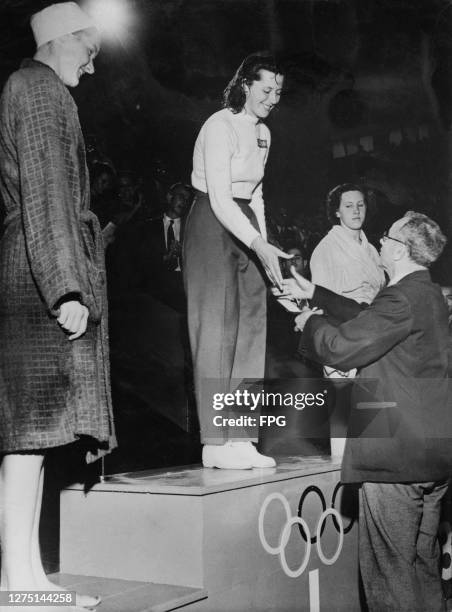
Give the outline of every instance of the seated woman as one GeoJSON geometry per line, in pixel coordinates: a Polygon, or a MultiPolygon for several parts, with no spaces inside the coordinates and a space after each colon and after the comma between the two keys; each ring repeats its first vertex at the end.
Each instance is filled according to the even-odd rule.
{"type": "MultiPolygon", "coordinates": [[[[337,186],[328,193],[326,204],[327,217],[333,226],[326,236],[322,239],[312,253],[310,264],[312,282],[350,298],[360,303],[370,303],[385,283],[384,273],[377,250],[368,241],[362,228],[366,217],[367,203],[364,189],[356,184],[346,183],[337,186]]],[[[355,372],[345,373],[325,367],[325,375],[337,377],[354,376],[355,372]]]]}
{"type": "Polygon", "coordinates": [[[360,303],[370,303],[385,283],[385,277],[378,253],[374,246],[369,243],[362,228],[366,219],[367,205],[365,193],[362,187],[348,182],[337,186],[328,193],[326,205],[327,217],[333,226],[326,236],[322,239],[313,252],[310,262],[312,282],[355,300],[360,303]]]}
{"type": "MultiPolygon", "coordinates": [[[[313,252],[310,262],[312,282],[359,302],[369,304],[384,285],[385,279],[383,268],[377,251],[373,245],[369,243],[362,228],[366,218],[367,204],[364,189],[356,184],[346,183],[337,186],[328,193],[326,205],[327,216],[333,226],[326,236],[322,239],[313,252]]],[[[342,437],[347,416],[348,404],[348,391],[344,389],[336,392],[334,416],[331,423],[332,441],[332,455],[342,455],[345,441],[342,437]]],[[[353,378],[356,374],[356,369],[345,372],[324,365],[324,375],[329,378],[353,378]]]]}

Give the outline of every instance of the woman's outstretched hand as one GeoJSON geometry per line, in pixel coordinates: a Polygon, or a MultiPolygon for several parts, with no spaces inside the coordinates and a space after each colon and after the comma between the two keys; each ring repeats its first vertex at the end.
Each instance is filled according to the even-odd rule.
{"type": "Polygon", "coordinates": [[[87,326],[88,316],[89,312],[87,307],[75,300],[70,300],[72,301],[63,302],[59,309],[59,315],[57,320],[60,325],[66,332],[70,333],[69,340],[75,340],[85,333],[87,326]]]}
{"type": "Polygon", "coordinates": [[[283,284],[283,280],[279,262],[279,258],[287,259],[291,259],[293,255],[288,255],[283,251],[269,243],[260,236],[257,236],[252,242],[251,247],[256,253],[260,260],[268,277],[273,284],[281,290],[283,284]]]}

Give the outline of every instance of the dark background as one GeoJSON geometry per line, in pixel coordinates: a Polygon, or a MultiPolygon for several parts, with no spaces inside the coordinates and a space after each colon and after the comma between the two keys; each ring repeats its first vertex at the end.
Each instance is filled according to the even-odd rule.
{"type": "MultiPolygon", "coordinates": [[[[170,178],[189,180],[193,143],[202,122],[219,106],[222,91],[246,53],[268,48],[285,56],[289,69],[282,104],[269,120],[273,138],[265,185],[268,209],[278,211],[283,205],[293,217],[315,214],[321,207],[326,191],[337,182],[362,177],[380,194],[380,205],[386,214],[386,201],[398,208],[425,210],[449,227],[449,130],[451,122],[451,78],[452,40],[451,33],[452,3],[444,0],[117,0],[107,0],[113,9],[118,2],[130,15],[121,32],[105,43],[96,63],[97,74],[92,78],[85,77],[74,92],[80,111],[81,122],[86,136],[94,139],[119,170],[137,169],[146,180],[162,165],[170,178]],[[364,151],[359,139],[372,136],[372,150],[364,151]],[[333,157],[333,147],[348,152],[344,157],[333,157]]],[[[0,16],[0,86],[24,56],[33,54],[34,47],[28,24],[29,13],[50,3],[27,0],[3,0],[0,16]]]]}

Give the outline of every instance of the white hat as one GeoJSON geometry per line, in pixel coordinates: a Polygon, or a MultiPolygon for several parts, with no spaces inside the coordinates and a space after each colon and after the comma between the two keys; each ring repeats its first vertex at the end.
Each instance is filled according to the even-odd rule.
{"type": "Polygon", "coordinates": [[[43,46],[42,45],[61,36],[81,30],[96,27],[95,21],[74,2],[63,2],[65,3],[54,4],[49,6],[35,14],[31,17],[30,23],[36,43],[37,47],[43,46]]]}

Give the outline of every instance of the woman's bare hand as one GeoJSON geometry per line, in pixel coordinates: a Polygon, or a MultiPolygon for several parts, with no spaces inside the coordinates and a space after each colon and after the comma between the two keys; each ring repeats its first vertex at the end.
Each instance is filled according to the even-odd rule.
{"type": "Polygon", "coordinates": [[[260,235],[253,240],[251,247],[256,253],[259,258],[270,281],[280,289],[281,289],[283,280],[279,262],[279,258],[287,259],[291,259],[293,255],[288,255],[283,251],[267,242],[260,235]]]}

